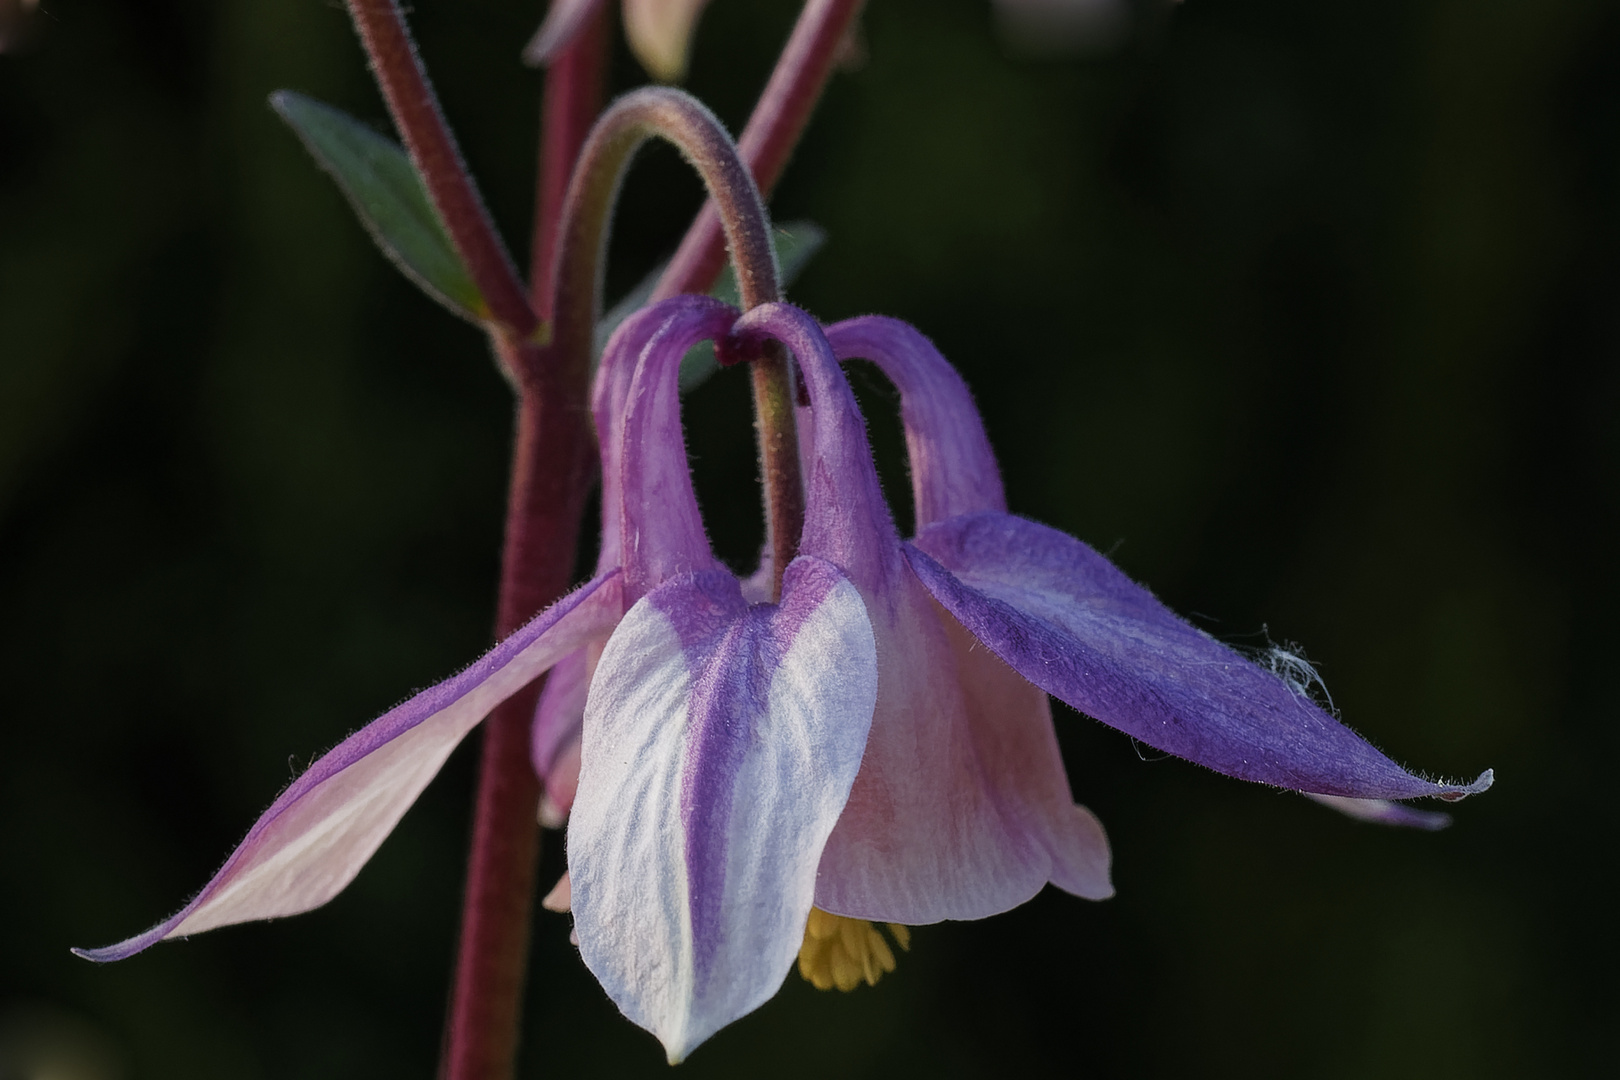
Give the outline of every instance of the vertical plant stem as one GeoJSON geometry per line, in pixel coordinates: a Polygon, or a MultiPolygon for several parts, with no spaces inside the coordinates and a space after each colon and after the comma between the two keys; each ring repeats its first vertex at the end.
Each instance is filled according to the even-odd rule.
{"type": "MultiPolygon", "coordinates": [[[[460,937],[440,1069],[443,1080],[508,1080],[515,1070],[540,840],[536,812],[542,792],[530,760],[530,728],[542,681],[537,681],[499,707],[484,723],[460,937]]],[[[566,591],[572,573],[584,505],[596,464],[588,406],[588,353],[583,364],[505,334],[493,341],[503,370],[516,374],[519,392],[495,634],[504,638],[566,591]]],[[[606,40],[600,13],[547,71],[533,254],[536,265],[533,308],[549,311],[550,267],[562,199],[580,147],[601,102],[606,40]]]]}
{"type": "Polygon", "coordinates": [[[547,66],[533,236],[530,254],[530,293],[534,309],[545,319],[551,318],[552,277],[559,223],[568,184],[585,139],[603,106],[608,20],[605,8],[597,7],[568,46],[547,66]]]}
{"type": "MultiPolygon", "coordinates": [[[[840,45],[862,9],[864,0],[808,0],[738,143],[738,149],[761,192],[770,194],[805,128],[830,74],[840,45]]],[[[717,206],[712,197],[700,212],[658,284],[654,300],[689,292],[704,292],[712,286],[725,262],[724,238],[717,206]]]]}
{"type": "MultiPolygon", "coordinates": [[[[530,727],[541,684],[539,680],[500,706],[484,724],[461,935],[440,1075],[445,1080],[509,1080],[515,1064],[539,844],[537,809],[541,790],[529,756],[530,727]]],[[[558,363],[535,345],[497,341],[503,365],[521,376],[496,629],[504,638],[564,592],[570,583],[584,506],[596,464],[587,404],[588,367],[558,363]]]]}
{"type": "Polygon", "coordinates": [[[527,338],[539,325],[521,282],[461,156],[415,48],[396,0],[348,0],[348,7],[392,117],[452,241],[483,296],[496,323],[513,337],[527,338]]]}

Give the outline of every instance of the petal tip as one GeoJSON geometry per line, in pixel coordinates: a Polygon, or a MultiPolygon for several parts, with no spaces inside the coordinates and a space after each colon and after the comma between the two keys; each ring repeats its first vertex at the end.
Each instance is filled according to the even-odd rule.
{"type": "Polygon", "coordinates": [[[688,1028],[675,1032],[670,1032],[655,1030],[651,1032],[658,1040],[665,1052],[667,1062],[670,1066],[681,1065],[690,1054],[703,1040],[692,1038],[688,1028]]]}
{"type": "Polygon", "coordinates": [[[1437,832],[1449,828],[1453,822],[1452,817],[1448,814],[1441,812],[1414,811],[1409,811],[1403,820],[1390,823],[1417,829],[1421,831],[1437,832]]]}
{"type": "Polygon", "coordinates": [[[545,910],[561,914],[570,912],[572,906],[571,883],[571,877],[566,871],[553,888],[541,901],[541,905],[545,910]]]}
{"type": "Polygon", "coordinates": [[[1494,769],[1486,769],[1470,785],[1454,787],[1438,796],[1444,801],[1451,802],[1458,801],[1468,796],[1482,793],[1490,788],[1494,782],[1494,769]]]}
{"type": "Polygon", "coordinates": [[[562,807],[552,799],[549,793],[543,793],[537,812],[537,821],[543,827],[550,829],[563,829],[568,821],[568,810],[562,807]]]}
{"type": "Polygon", "coordinates": [[[145,941],[141,937],[109,946],[100,948],[89,948],[71,947],[70,952],[76,956],[93,963],[102,964],[120,961],[142,951],[154,942],[145,941]]]}
{"type": "Polygon", "coordinates": [[[124,960],[141,952],[173,935],[187,913],[183,911],[141,934],[102,948],[85,948],[73,947],[69,950],[76,956],[94,963],[103,964],[124,960]]]}

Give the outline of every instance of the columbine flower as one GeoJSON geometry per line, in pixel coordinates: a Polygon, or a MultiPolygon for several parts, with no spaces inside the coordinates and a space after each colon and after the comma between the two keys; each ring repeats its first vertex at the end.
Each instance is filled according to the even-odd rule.
{"type": "Polygon", "coordinates": [[[1109,896],[1107,843],[1094,817],[1071,802],[1043,690],[1144,742],[1232,775],[1340,799],[1459,798],[1489,785],[1489,773],[1467,787],[1429,783],[1406,773],[1277,677],[1188,626],[1080,541],[1006,513],[994,461],[963,383],[916,331],[886,319],[853,320],[824,333],[808,316],[784,304],[765,305],[742,317],[714,300],[682,296],[629,319],[606,350],[597,395],[610,547],[596,576],[462,673],[386,714],[321,759],[274,803],[202,893],[173,918],[127,942],[83,955],[117,960],[164,938],[317,907],[351,879],[461,738],[498,702],[562,658],[605,641],[587,685],[576,796],[567,836],[573,912],[582,958],[624,1013],[659,1036],[673,1061],[771,996],[796,959],[817,984],[851,985],[894,963],[877,921],[905,946],[904,924],[986,916],[1025,901],[1049,881],[1083,897],[1109,896]],[[704,337],[739,356],[764,336],[783,342],[800,361],[811,405],[802,429],[807,487],[806,526],[777,603],[748,602],[741,581],[715,561],[697,511],[681,437],[677,380],[680,357],[704,337]],[[836,355],[870,357],[900,386],[920,527],[916,541],[902,544],[881,497],[863,426],[836,355]]]}
{"type": "MultiPolygon", "coordinates": [[[[709,0],[623,0],[622,13],[626,37],[631,50],[653,78],[662,82],[678,82],[685,75],[690,42],[698,17],[709,0]]],[[[606,0],[553,0],[541,26],[524,50],[524,60],[536,65],[548,62],[569,43],[606,0]]]]}

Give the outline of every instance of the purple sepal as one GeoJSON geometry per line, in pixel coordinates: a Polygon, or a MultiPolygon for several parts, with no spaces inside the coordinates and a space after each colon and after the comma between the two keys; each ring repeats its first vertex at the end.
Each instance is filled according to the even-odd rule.
{"type": "Polygon", "coordinates": [[[1411,775],[1279,678],[1181,620],[1089,546],[1056,530],[1006,514],[980,512],[929,526],[905,550],[911,566],[937,600],[981,641],[1026,678],[1073,707],[1147,744],[1234,777],[1306,792],[1366,799],[1405,799],[1431,795],[1450,801],[1485,790],[1493,780],[1489,770],[1468,785],[1436,783],[1411,775]]]}
{"type": "Polygon", "coordinates": [[[124,959],[170,936],[185,936],[233,923],[298,914],[326,903],[353,879],[468,731],[501,702],[535,678],[582,641],[604,633],[622,610],[619,575],[615,572],[588,583],[536,617],[463,672],[409,699],[340,743],[293,782],[251,828],[247,836],[203,889],[180,912],[144,933],[103,949],[73,949],[80,956],[98,963],[124,959]]]}

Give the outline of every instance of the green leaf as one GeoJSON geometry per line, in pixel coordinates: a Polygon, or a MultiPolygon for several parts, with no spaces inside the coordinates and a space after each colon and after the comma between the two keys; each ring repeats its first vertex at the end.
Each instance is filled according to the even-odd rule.
{"type": "Polygon", "coordinates": [[[409,157],[399,145],[344,112],[296,92],[284,90],[271,94],[270,105],[291,127],[324,171],[331,175],[382,252],[425,292],[456,314],[476,323],[488,318],[489,309],[452,244],[409,157]]]}
{"type": "MultiPolygon", "coordinates": [[[[796,280],[810,260],[826,242],[826,232],[810,221],[798,221],[774,226],[773,241],[784,289],[796,280]]],[[[615,304],[598,322],[595,335],[595,350],[598,358],[612,332],[628,316],[647,304],[668,261],[657,267],[615,304]]],[[[709,378],[718,368],[711,343],[705,342],[693,347],[683,359],[680,372],[680,388],[683,395],[709,378]]],[[[734,306],[741,302],[733,267],[728,263],[710,294],[734,306]]]]}

